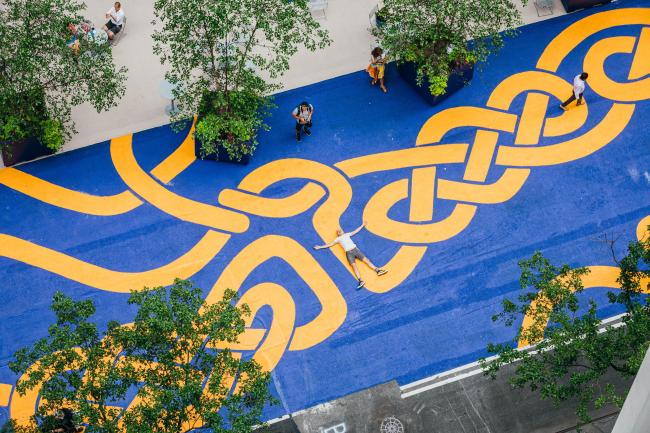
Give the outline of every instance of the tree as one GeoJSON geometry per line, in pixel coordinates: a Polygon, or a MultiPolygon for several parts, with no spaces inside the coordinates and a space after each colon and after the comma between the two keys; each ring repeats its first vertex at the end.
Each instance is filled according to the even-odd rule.
{"type": "Polygon", "coordinates": [[[504,299],[502,312],[493,317],[509,326],[520,320],[522,315],[528,318],[526,326],[521,326],[512,344],[488,344],[488,351],[497,357],[492,361],[481,360],[484,372],[494,378],[501,367],[515,362],[515,372],[510,381],[513,386],[521,388],[527,386],[533,391],[538,391],[542,398],[551,400],[557,405],[567,401],[577,401],[576,413],[581,421],[589,422],[589,410],[611,403],[621,406],[625,398],[626,391],[617,389],[605,380],[604,375],[612,371],[625,378],[633,377],[638,371],[650,344],[650,297],[642,295],[650,292],[650,239],[629,243],[627,256],[619,261],[620,274],[617,280],[621,287],[620,291],[608,293],[609,303],[624,306],[623,326],[602,328],[597,312],[598,306],[591,298],[585,306],[585,297],[580,295],[584,289],[582,278],[590,272],[587,268],[555,267],[538,251],[529,259],[521,262],[521,287],[525,292],[518,296],[517,302],[504,299]],[[517,342],[536,343],[533,350],[516,350],[517,342]]]}
{"type": "Polygon", "coordinates": [[[29,390],[40,388],[41,400],[36,419],[41,423],[50,420],[54,411],[63,407],[73,408],[79,419],[88,423],[87,433],[181,433],[203,426],[215,432],[251,432],[254,426],[262,424],[260,418],[264,405],[273,400],[268,390],[270,376],[253,360],[244,360],[222,347],[235,343],[245,327],[244,317],[250,314],[249,307],[232,305],[237,295],[229,290],[217,304],[206,305],[201,290],[187,281],[176,280],[169,290],[162,287],[132,292],[128,303],[138,307],[134,322],[123,326],[111,321],[103,333],[89,320],[96,310],[91,300],[74,301],[58,291],[53,297],[52,308],[56,316],[56,323],[48,328],[49,336],[36,342],[32,347],[19,350],[9,368],[16,373],[25,375],[17,382],[17,391],[23,395],[29,390]],[[126,409],[116,406],[116,402],[128,400],[136,388],[135,397],[126,409]],[[230,389],[236,377],[236,387],[230,389]]]}
{"type": "MultiPolygon", "coordinates": [[[[522,24],[520,14],[512,0],[385,0],[384,6],[379,12],[382,24],[372,31],[385,51],[399,62],[415,62],[419,86],[428,79],[431,95],[439,95],[445,93],[448,79],[454,67],[460,64],[486,60],[487,56],[502,47],[505,36],[513,34],[514,28],[522,24]]],[[[521,0],[523,5],[528,0],[521,0]]]]}
{"type": "Polygon", "coordinates": [[[272,81],[288,70],[290,58],[302,47],[312,51],[330,44],[327,33],[311,15],[306,0],[155,0],[155,24],[160,26],[154,34],[154,51],[169,68],[165,78],[176,87],[174,91],[180,111],[171,117],[174,121],[191,118],[199,114],[195,132],[202,145],[202,155],[213,153],[223,146],[231,158],[239,159],[244,155],[252,153],[257,143],[257,130],[268,128],[264,120],[270,106],[269,94],[282,87],[272,81]]]}
{"type": "Polygon", "coordinates": [[[76,0],[5,0],[0,8],[0,99],[0,143],[35,136],[44,144],[56,152],[75,131],[71,116],[71,107],[88,102],[99,112],[117,104],[125,89],[126,68],[114,66],[110,45],[95,43],[91,38],[83,37],[81,31],[78,52],[66,45],[71,36],[67,26],[84,22],[82,12],[86,5],[76,0]]]}

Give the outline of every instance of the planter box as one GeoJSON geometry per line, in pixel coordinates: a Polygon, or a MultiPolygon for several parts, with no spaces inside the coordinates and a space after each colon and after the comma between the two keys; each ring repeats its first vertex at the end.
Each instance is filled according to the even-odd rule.
{"type": "Polygon", "coordinates": [[[11,166],[21,162],[29,161],[40,157],[53,154],[55,152],[45,146],[35,137],[32,137],[14,141],[6,142],[2,144],[2,156],[5,166],[11,166]]]}
{"type": "Polygon", "coordinates": [[[567,13],[568,12],[572,12],[581,9],[598,5],[609,3],[612,1],[610,0],[562,0],[562,3],[567,13]]]}
{"type": "MultiPolygon", "coordinates": [[[[218,145],[218,152],[209,154],[203,157],[202,159],[224,162],[240,164],[245,165],[249,163],[251,155],[246,154],[242,156],[241,160],[238,161],[229,157],[228,153],[226,149],[218,145]]],[[[197,158],[201,159],[201,142],[195,136],[195,154],[197,158]]]]}
{"type": "Polygon", "coordinates": [[[418,86],[416,78],[417,74],[415,64],[411,62],[405,62],[397,66],[398,71],[402,78],[411,84],[414,89],[433,105],[438,104],[465,86],[466,83],[472,79],[474,71],[474,64],[467,64],[459,67],[453,70],[449,78],[446,91],[443,95],[433,96],[429,91],[429,82],[427,78],[424,79],[422,86],[418,86]]]}

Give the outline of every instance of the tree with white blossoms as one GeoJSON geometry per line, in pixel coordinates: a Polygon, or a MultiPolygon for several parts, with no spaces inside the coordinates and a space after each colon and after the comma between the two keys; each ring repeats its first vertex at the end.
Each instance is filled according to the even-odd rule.
{"type": "Polygon", "coordinates": [[[169,68],[165,78],[174,86],[174,94],[180,111],[172,115],[172,121],[188,120],[198,115],[196,137],[201,143],[201,156],[215,154],[220,147],[226,150],[230,158],[237,160],[252,153],[257,143],[257,131],[268,128],[265,119],[271,106],[269,95],[282,87],[275,80],[288,70],[290,58],[302,48],[313,51],[331,43],[328,34],[311,15],[307,0],[155,0],[155,16],[154,51],[169,68]]]}
{"type": "Polygon", "coordinates": [[[0,6],[0,144],[35,136],[51,150],[56,152],[75,131],[71,116],[71,108],[87,102],[99,112],[110,108],[118,103],[125,90],[126,68],[115,66],[110,45],[96,43],[91,39],[78,34],[78,50],[68,46],[71,37],[68,24],[78,25],[85,20],[82,14],[86,7],[85,3],[75,0],[3,0],[0,6]]]}
{"type": "MultiPolygon", "coordinates": [[[[384,0],[384,6],[378,13],[382,22],[373,32],[379,43],[390,56],[400,62],[414,62],[417,72],[417,79],[419,86],[428,79],[431,95],[439,95],[445,93],[449,76],[454,68],[460,64],[484,61],[489,55],[502,47],[505,37],[514,33],[514,29],[522,24],[521,17],[514,0],[384,0]]],[[[521,4],[526,4],[528,0],[521,0],[521,4]]]]}

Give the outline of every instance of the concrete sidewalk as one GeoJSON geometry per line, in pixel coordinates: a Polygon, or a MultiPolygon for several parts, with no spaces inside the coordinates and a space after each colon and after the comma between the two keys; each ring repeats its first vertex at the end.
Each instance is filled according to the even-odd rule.
{"type": "MultiPolygon", "coordinates": [[[[393,381],[322,404],[274,421],[265,429],[261,429],[255,433],[576,433],[579,422],[574,412],[575,402],[568,402],[557,407],[550,400],[542,400],[538,394],[525,389],[514,389],[508,381],[512,374],[513,366],[507,366],[495,381],[483,376],[479,369],[475,374],[452,381],[442,381],[436,388],[427,389],[423,387],[417,394],[408,395],[393,381]]],[[[607,405],[590,413],[592,420],[589,424],[580,426],[582,433],[611,433],[620,409],[612,405],[607,405]]],[[[602,379],[614,384],[621,391],[629,389],[631,382],[623,380],[613,372],[602,379]]]]}
{"type": "MultiPolygon", "coordinates": [[[[85,104],[74,109],[72,117],[76,124],[77,132],[62,150],[66,151],[100,142],[118,136],[147,129],[168,123],[165,107],[171,102],[160,95],[160,86],[164,78],[164,67],[153,53],[151,40],[153,12],[153,0],[121,0],[127,19],[127,24],[121,39],[115,45],[113,50],[117,65],[125,65],[129,69],[126,93],[119,105],[106,112],[98,113],[89,105],[85,104]]],[[[313,53],[302,49],[292,60],[290,69],[281,80],[285,90],[296,88],[363,69],[367,64],[370,50],[374,44],[369,31],[371,12],[379,0],[330,0],[325,17],[319,17],[322,26],[328,30],[333,43],[328,48],[313,53]]],[[[104,14],[112,5],[112,0],[87,0],[87,17],[99,27],[106,21],[104,14]]],[[[530,0],[528,6],[521,8],[524,21],[529,23],[566,14],[559,0],[554,0],[553,15],[539,17],[534,1],[530,0]]]]}

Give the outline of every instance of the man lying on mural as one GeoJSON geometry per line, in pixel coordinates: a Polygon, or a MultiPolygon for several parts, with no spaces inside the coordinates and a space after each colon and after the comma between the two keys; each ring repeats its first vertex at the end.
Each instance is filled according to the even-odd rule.
{"type": "Polygon", "coordinates": [[[351,232],[345,234],[340,227],[336,232],[337,238],[325,245],[317,245],[313,248],[317,250],[325,248],[329,248],[337,244],[341,245],[345,251],[348,262],[351,265],[358,280],[358,284],[357,289],[364,287],[365,283],[361,278],[358,268],[355,261],[357,259],[362,261],[372,269],[380,276],[387,273],[386,269],[379,268],[374,265],[358,248],[351,238],[353,236],[359,232],[366,224],[365,220],[363,224],[351,232]]]}

